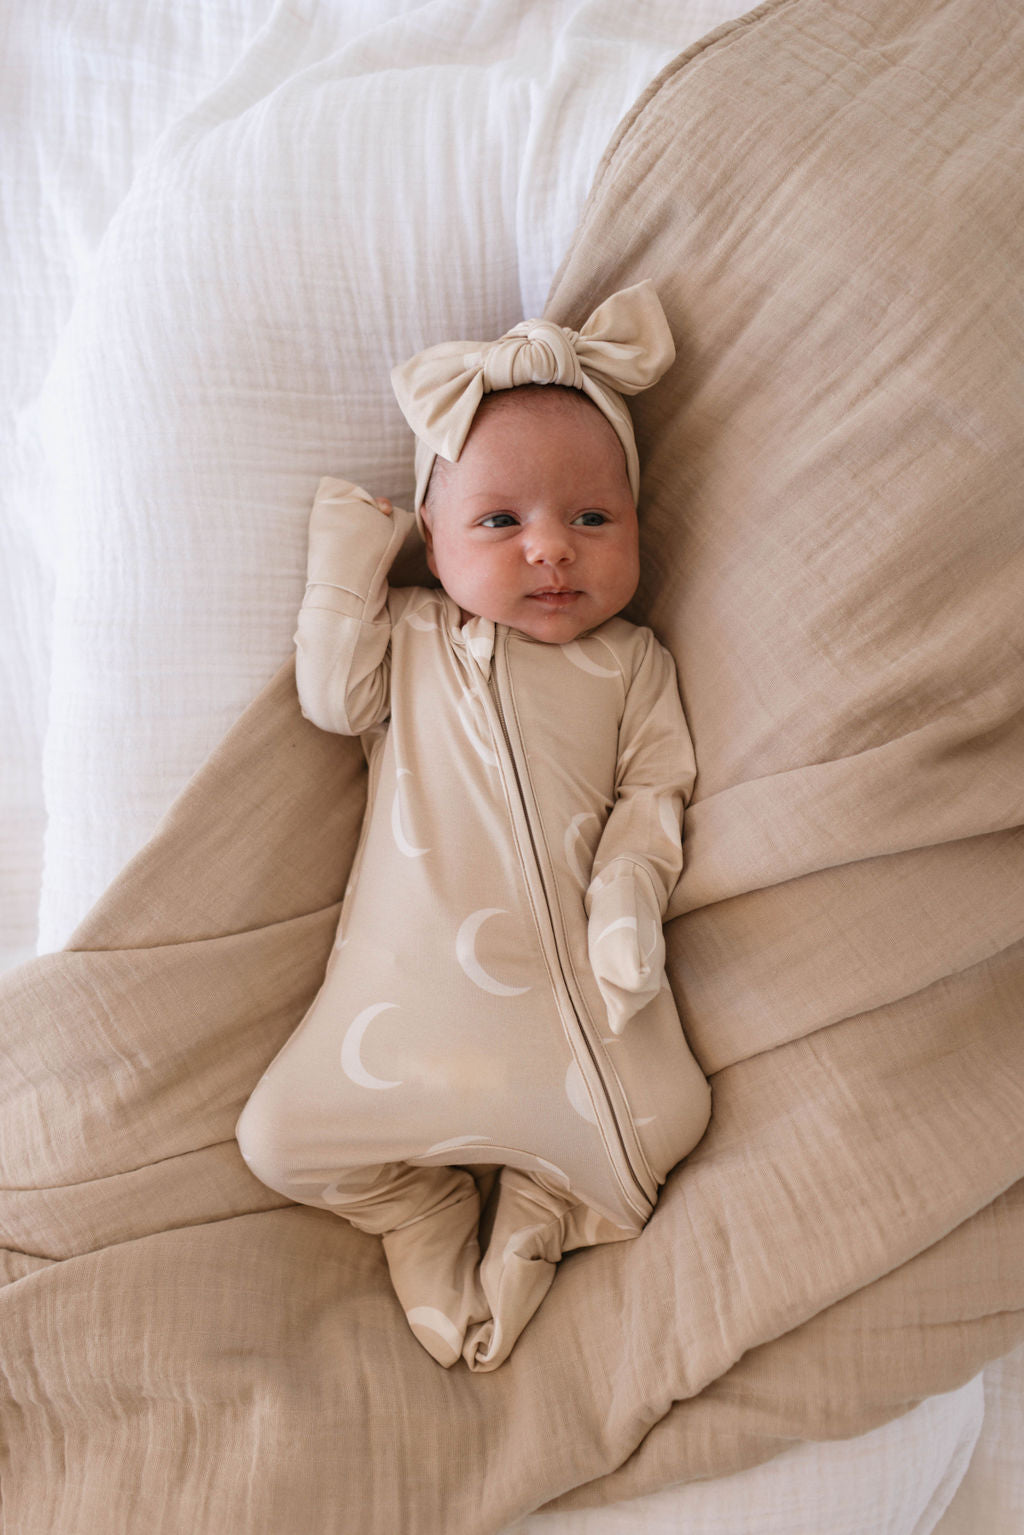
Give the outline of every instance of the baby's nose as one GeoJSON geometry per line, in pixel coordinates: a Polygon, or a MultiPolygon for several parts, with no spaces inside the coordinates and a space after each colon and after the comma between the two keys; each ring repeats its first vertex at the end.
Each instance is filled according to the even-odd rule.
{"type": "Polygon", "coordinates": [[[527,557],[530,563],[543,564],[558,564],[572,560],[574,553],[571,540],[566,529],[558,524],[549,524],[531,529],[527,544],[527,557]]]}

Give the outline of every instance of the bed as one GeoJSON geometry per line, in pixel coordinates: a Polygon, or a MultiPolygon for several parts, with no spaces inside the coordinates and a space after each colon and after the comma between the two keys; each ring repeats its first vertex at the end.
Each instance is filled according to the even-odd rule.
{"type": "Polygon", "coordinates": [[[217,7],[46,3],[4,20],[5,124],[4,665],[4,1521],[22,1535],[115,1529],[572,1535],[663,1531],[1008,1535],[1024,1526],[1024,1066],[1021,1038],[1024,843],[1020,765],[1021,183],[1024,26],[1015,8],[956,0],[705,0],[657,4],[221,0],[217,7]],[[403,1336],[375,1246],[320,1213],[285,1204],[247,1174],[230,1134],[241,1103],[317,985],[351,854],[362,789],[359,760],[298,717],[289,660],[312,492],[321,473],[339,473],[407,503],[413,455],[387,380],[390,363],[442,338],[495,334],[527,313],[578,324],[602,295],[648,275],[659,285],[680,357],[667,382],[637,404],[646,555],[636,611],[676,654],[700,771],[669,935],[670,977],[716,1099],[711,1133],[671,1180],[643,1239],[570,1257],[513,1360],[484,1382],[442,1373],[403,1336]]]}

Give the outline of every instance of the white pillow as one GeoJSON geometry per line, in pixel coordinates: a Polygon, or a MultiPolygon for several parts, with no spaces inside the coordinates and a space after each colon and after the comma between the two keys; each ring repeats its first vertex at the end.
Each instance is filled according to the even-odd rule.
{"type": "Polygon", "coordinates": [[[67,329],[45,402],[44,432],[55,471],[59,530],[50,718],[44,759],[48,819],[40,947],[59,946],[227,727],[289,652],[303,578],[306,516],[319,475],[336,472],[401,501],[411,486],[412,442],[389,389],[389,366],[422,346],[457,335],[491,336],[541,308],[601,154],[618,121],[660,66],[722,15],[719,5],[620,7],[591,0],[487,0],[472,6],[440,0],[405,8],[351,40],[365,5],[280,6],[232,75],[160,141],[108,229],[95,270],[67,329]]]}
{"type": "Polygon", "coordinates": [[[48,465],[32,411],[78,288],[110,218],[125,194],[137,165],[162,131],[219,81],[269,14],[274,0],[220,0],[213,10],[201,0],[175,0],[174,5],[111,6],[107,0],[33,0],[32,4],[5,8],[0,66],[0,266],[4,295],[0,313],[0,896],[0,970],[31,956],[35,946],[45,817],[40,766],[48,705],[55,535],[48,465]]]}

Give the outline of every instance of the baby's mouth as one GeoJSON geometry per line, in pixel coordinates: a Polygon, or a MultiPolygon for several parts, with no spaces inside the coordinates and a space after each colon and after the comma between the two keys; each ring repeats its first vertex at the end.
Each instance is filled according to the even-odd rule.
{"type": "Polygon", "coordinates": [[[551,606],[560,606],[567,605],[582,594],[578,590],[565,587],[543,589],[530,593],[530,598],[551,606]]]}

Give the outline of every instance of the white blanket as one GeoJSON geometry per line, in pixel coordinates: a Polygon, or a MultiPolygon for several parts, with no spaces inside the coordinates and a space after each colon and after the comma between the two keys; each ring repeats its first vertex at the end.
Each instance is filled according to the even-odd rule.
{"type": "Polygon", "coordinates": [[[457,330],[490,334],[541,308],[603,150],[618,121],[665,61],[743,6],[742,0],[663,1],[627,10],[594,0],[492,0],[480,5],[243,0],[211,7],[45,3],[11,13],[3,66],[11,75],[5,219],[14,243],[4,356],[12,434],[6,445],[2,624],[12,663],[3,670],[6,766],[4,946],[21,954],[33,945],[39,901],[39,947],[56,948],[152,827],[192,771],[288,651],[301,583],[305,516],[318,474],[342,471],[399,498],[409,490],[409,438],[387,384],[390,363],[457,330]]]}
{"type": "MultiPolygon", "coordinates": [[[[187,111],[231,69],[272,9],[272,0],[219,0],[213,13],[197,0],[176,4],[106,6],[99,0],[70,7],[62,0],[39,0],[39,4],[6,7],[0,17],[0,261],[5,291],[0,322],[0,755],[0,968],[35,952],[46,810],[42,770],[52,683],[60,693],[51,665],[54,632],[63,629],[64,601],[54,607],[58,565],[63,567],[62,592],[74,578],[70,565],[76,556],[56,504],[54,448],[42,429],[38,400],[77,295],[87,281],[106,228],[129,188],[135,170],[166,126],[187,111]]],[[[56,792],[67,796],[69,816],[87,813],[72,772],[56,792]]],[[[56,852],[54,880],[63,880],[62,857],[56,852]]],[[[79,843],[87,863],[94,855],[79,843]]]]}

